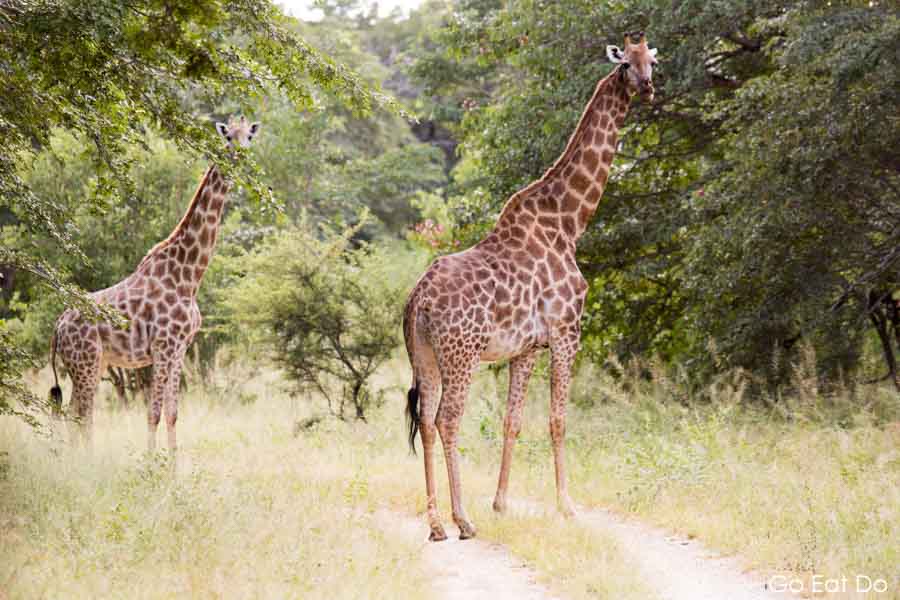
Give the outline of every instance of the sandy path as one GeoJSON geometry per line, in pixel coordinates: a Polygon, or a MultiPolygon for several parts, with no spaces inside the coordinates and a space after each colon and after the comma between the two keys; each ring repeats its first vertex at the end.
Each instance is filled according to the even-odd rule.
{"type": "MultiPolygon", "coordinates": [[[[576,517],[586,525],[606,534],[617,541],[649,587],[656,591],[660,600],[787,600],[795,597],[788,593],[776,593],[766,589],[765,577],[755,573],[746,573],[741,569],[738,559],[722,557],[704,547],[697,541],[675,537],[640,523],[629,521],[608,511],[581,509],[576,517]]],[[[546,514],[546,508],[534,502],[519,500],[510,502],[510,511],[530,514],[546,514]]]]}
{"type": "Polygon", "coordinates": [[[441,600],[469,600],[478,599],[501,600],[558,600],[537,582],[534,572],[502,547],[476,538],[460,542],[455,526],[447,527],[448,540],[437,543],[427,541],[427,526],[423,520],[385,511],[379,521],[390,524],[392,531],[413,539],[421,539],[424,569],[430,578],[431,588],[441,600]]]}

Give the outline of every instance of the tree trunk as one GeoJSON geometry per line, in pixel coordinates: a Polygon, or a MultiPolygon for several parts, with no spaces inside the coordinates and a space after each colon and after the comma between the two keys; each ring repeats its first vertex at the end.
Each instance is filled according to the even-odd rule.
{"type": "MultiPolygon", "coordinates": [[[[895,300],[892,296],[888,296],[885,300],[887,307],[887,312],[888,318],[892,325],[894,335],[896,342],[896,346],[899,352],[900,350],[900,299],[895,300]]],[[[894,377],[894,384],[898,391],[900,391],[900,375],[895,368],[894,377]]]]}
{"type": "Polygon", "coordinates": [[[354,385],[353,392],[353,400],[356,411],[356,419],[366,422],[364,411],[365,409],[364,403],[365,399],[365,392],[363,388],[363,384],[361,381],[357,381],[354,385]]]}
{"type": "Polygon", "coordinates": [[[887,328],[887,318],[880,305],[875,305],[870,308],[869,316],[877,332],[882,344],[883,352],[888,369],[888,374],[886,378],[890,378],[893,382],[898,391],[900,391],[900,379],[898,379],[897,366],[896,359],[893,348],[892,341],[887,328]]]}
{"type": "Polygon", "coordinates": [[[886,300],[888,308],[887,310],[888,318],[892,324],[894,334],[899,351],[900,349],[900,299],[896,300],[889,296],[886,300]]]}

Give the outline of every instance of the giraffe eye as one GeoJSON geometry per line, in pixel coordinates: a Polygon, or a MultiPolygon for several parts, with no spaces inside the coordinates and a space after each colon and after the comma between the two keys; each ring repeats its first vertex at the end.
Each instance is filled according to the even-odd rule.
{"type": "Polygon", "coordinates": [[[226,137],[227,141],[232,141],[232,137],[231,135],[227,135],[226,137]]]}

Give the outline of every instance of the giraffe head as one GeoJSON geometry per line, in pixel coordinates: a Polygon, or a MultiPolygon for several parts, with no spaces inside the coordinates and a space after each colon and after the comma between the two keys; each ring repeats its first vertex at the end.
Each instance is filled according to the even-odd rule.
{"type": "Polygon", "coordinates": [[[220,135],[224,138],[229,149],[237,147],[245,148],[249,146],[252,140],[259,131],[260,122],[248,122],[245,116],[242,115],[238,120],[231,116],[228,123],[216,122],[216,128],[220,135]]]}
{"type": "Polygon", "coordinates": [[[657,49],[648,47],[643,31],[635,34],[626,34],[623,49],[613,45],[607,45],[607,55],[610,61],[620,65],[620,71],[625,79],[630,93],[639,94],[643,100],[649,102],[653,101],[654,91],[652,80],[652,71],[657,62],[656,57],[657,49]]]}

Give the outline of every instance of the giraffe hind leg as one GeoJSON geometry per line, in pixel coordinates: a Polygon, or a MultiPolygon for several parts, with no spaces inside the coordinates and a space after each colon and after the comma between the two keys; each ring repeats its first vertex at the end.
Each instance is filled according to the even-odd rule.
{"type": "Polygon", "coordinates": [[[69,359],[66,364],[73,386],[68,416],[70,436],[70,440],[90,448],[93,436],[93,407],[94,399],[100,379],[101,364],[101,353],[97,352],[87,352],[78,356],[76,360],[69,359]]]}
{"type": "Polygon", "coordinates": [[[417,375],[418,399],[418,415],[419,433],[423,448],[423,459],[426,484],[427,506],[427,517],[430,529],[429,541],[442,541],[448,539],[441,522],[437,507],[436,488],[434,465],[434,446],[437,436],[437,431],[435,422],[440,396],[440,373],[434,353],[430,345],[420,338],[417,342],[414,370],[417,375]]]}
{"type": "Polygon", "coordinates": [[[437,408],[438,390],[434,382],[420,384],[420,398],[424,409],[420,416],[420,433],[423,449],[423,459],[426,483],[427,507],[427,516],[430,529],[429,540],[434,541],[442,541],[448,538],[441,522],[437,507],[436,488],[434,465],[434,446],[437,436],[437,430],[435,422],[435,416],[437,408]]]}
{"type": "Polygon", "coordinates": [[[451,504],[453,519],[460,531],[460,539],[463,540],[475,537],[476,531],[466,514],[463,506],[458,447],[458,432],[473,373],[480,357],[480,352],[471,357],[462,357],[447,364],[442,363],[442,395],[436,418],[436,426],[442,442],[450,487],[451,504]]]}

